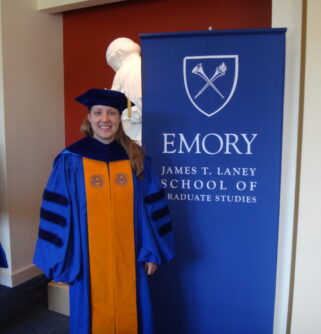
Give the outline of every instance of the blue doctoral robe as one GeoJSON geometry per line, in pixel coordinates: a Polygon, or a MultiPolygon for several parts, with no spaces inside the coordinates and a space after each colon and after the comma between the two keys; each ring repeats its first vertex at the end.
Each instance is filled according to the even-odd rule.
{"type": "MultiPolygon", "coordinates": [[[[76,334],[91,334],[90,280],[86,196],[83,164],[82,157],[102,161],[109,162],[129,159],[125,151],[116,141],[108,145],[103,144],[89,136],[64,149],[55,160],[52,172],[44,192],[40,217],[39,236],[35,250],[34,263],[43,270],[47,277],[56,281],[68,283],[70,287],[70,332],[76,334]]],[[[144,270],[144,262],[153,262],[159,265],[171,260],[174,255],[173,239],[166,197],[157,176],[151,166],[149,158],[145,158],[144,165],[143,179],[138,179],[133,172],[134,194],[134,218],[136,265],[137,303],[139,330],[139,334],[153,334],[152,314],[148,287],[147,276],[144,270]]]]}
{"type": "Polygon", "coordinates": [[[8,268],[8,266],[6,256],[1,244],[0,242],[0,267],[4,268],[8,268]]]}

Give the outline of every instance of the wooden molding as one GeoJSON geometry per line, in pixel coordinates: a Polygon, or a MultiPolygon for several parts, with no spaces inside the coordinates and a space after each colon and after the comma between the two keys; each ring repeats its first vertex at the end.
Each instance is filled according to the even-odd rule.
{"type": "Polygon", "coordinates": [[[125,0],[37,0],[37,8],[39,11],[43,11],[47,13],[52,14],[60,13],[66,11],[95,6],[100,5],[113,3],[123,1],[127,1],[125,0]]]}

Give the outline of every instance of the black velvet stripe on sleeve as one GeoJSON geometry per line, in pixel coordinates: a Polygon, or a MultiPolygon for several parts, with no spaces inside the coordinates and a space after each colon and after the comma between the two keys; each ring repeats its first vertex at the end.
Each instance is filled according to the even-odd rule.
{"type": "Polygon", "coordinates": [[[165,193],[164,189],[161,189],[160,191],[146,196],[144,199],[144,201],[146,204],[150,204],[158,201],[164,198],[165,197],[165,193]]]}
{"type": "Polygon", "coordinates": [[[169,222],[159,228],[158,231],[159,235],[162,236],[166,235],[168,233],[172,230],[172,226],[171,222],[169,222]]]}
{"type": "Polygon", "coordinates": [[[66,224],[66,219],[62,216],[58,214],[52,212],[41,208],[40,213],[40,217],[45,220],[61,226],[65,226],[66,224]]]}
{"type": "Polygon", "coordinates": [[[56,235],[48,231],[44,230],[40,228],[39,229],[39,234],[38,234],[40,239],[47,241],[53,244],[58,247],[59,247],[63,246],[63,242],[62,242],[61,238],[60,238],[56,235]]]}
{"type": "Polygon", "coordinates": [[[164,217],[169,214],[169,211],[168,206],[166,206],[158,210],[153,212],[152,215],[151,214],[153,220],[156,221],[164,217]]]}
{"type": "Polygon", "coordinates": [[[48,201],[65,206],[68,205],[69,201],[67,197],[58,193],[52,192],[45,189],[43,195],[43,199],[47,201],[48,201]]]}

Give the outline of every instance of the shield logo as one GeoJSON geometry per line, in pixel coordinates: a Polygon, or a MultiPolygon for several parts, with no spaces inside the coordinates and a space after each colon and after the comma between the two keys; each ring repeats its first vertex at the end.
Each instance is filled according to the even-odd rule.
{"type": "Polygon", "coordinates": [[[185,90],[189,99],[196,109],[210,118],[224,108],[230,101],[236,89],[238,78],[238,67],[239,69],[238,55],[212,55],[208,56],[193,56],[185,57],[183,63],[183,70],[185,90]]]}

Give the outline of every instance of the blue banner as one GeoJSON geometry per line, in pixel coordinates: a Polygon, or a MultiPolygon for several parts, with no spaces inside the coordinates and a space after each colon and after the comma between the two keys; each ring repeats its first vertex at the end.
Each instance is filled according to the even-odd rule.
{"type": "Polygon", "coordinates": [[[141,35],[142,48],[143,98],[143,143],[159,173],[163,187],[167,191],[176,240],[177,258],[170,264],[163,267],[151,281],[156,319],[157,334],[272,334],[273,327],[277,259],[283,103],[285,55],[285,29],[262,29],[264,30],[214,31],[141,35]]]}

